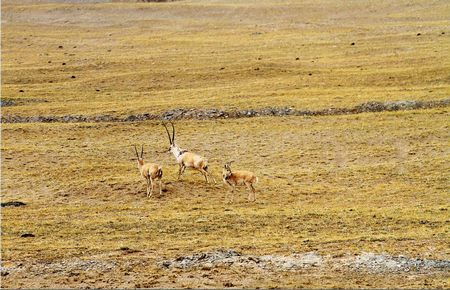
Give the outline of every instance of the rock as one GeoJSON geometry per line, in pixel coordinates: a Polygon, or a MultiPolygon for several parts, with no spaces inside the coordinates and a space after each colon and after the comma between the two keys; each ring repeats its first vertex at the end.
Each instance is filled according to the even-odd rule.
{"type": "Polygon", "coordinates": [[[25,233],[21,235],[22,238],[35,237],[35,235],[31,233],[25,233]]]}
{"type": "Polygon", "coordinates": [[[10,202],[3,202],[1,203],[1,207],[17,207],[23,206],[27,205],[23,202],[19,201],[12,201],[10,202]]]}
{"type": "Polygon", "coordinates": [[[0,107],[2,107],[15,106],[16,104],[17,103],[13,100],[7,99],[1,99],[0,102],[0,107]]]}

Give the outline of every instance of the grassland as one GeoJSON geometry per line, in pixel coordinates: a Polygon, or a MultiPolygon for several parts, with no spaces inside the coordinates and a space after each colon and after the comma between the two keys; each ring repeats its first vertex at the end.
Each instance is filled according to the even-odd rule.
{"type": "MultiPolygon", "coordinates": [[[[449,272],[373,273],[326,268],[276,272],[228,268],[198,269],[162,269],[156,265],[161,260],[224,247],[255,255],[273,254],[284,255],[313,251],[325,256],[337,257],[370,252],[430,259],[449,259],[449,109],[436,109],[318,117],[268,117],[226,120],[187,120],[177,122],[179,145],[208,157],[212,172],[219,181],[223,161],[235,160],[235,167],[254,170],[260,178],[256,204],[246,202],[243,188],[232,205],[227,202],[227,188],[220,183],[206,185],[199,174],[188,171],[182,181],[176,181],[177,167],[168,152],[166,136],[159,122],[44,124],[2,124],[2,201],[20,200],[28,204],[20,208],[2,208],[2,265],[9,273],[1,278],[3,288],[63,287],[224,287],[230,281],[237,287],[370,287],[448,288],[449,272]],[[131,144],[146,144],[146,157],[164,165],[164,197],[145,198],[145,183],[138,175],[131,144]],[[95,266],[83,271],[73,265],[80,261],[93,261],[95,266]],[[22,233],[33,233],[35,238],[21,238],[22,233]]],[[[148,112],[156,113],[175,108],[210,108],[235,109],[277,106],[311,109],[352,106],[368,101],[405,100],[433,100],[448,98],[450,92],[449,23],[450,8],[446,1],[381,1],[376,4],[357,1],[318,1],[184,1],[165,3],[34,4],[30,1],[2,1],[2,97],[21,104],[2,108],[2,115],[32,116],[77,114],[90,115],[100,114],[123,115],[148,112]]]]}

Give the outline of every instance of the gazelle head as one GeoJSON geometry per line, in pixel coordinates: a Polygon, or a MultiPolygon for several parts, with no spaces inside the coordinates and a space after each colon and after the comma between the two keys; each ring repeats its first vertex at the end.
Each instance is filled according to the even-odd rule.
{"type": "Polygon", "coordinates": [[[142,166],[144,163],[143,156],[144,152],[144,148],[142,144],[141,149],[141,154],[139,155],[135,144],[134,147],[137,159],[138,165],[142,166]]]}
{"type": "Polygon", "coordinates": [[[175,144],[175,129],[174,125],[170,120],[170,123],[172,127],[172,136],[171,136],[167,127],[165,123],[163,123],[163,127],[164,126],[168,136],[170,145],[169,144],[168,152],[170,152],[176,156],[174,157],[178,157],[181,153],[182,150],[175,144]]]}
{"type": "Polygon", "coordinates": [[[231,168],[230,166],[232,162],[233,162],[235,161],[230,161],[226,163],[225,162],[223,169],[223,178],[225,179],[229,177],[232,173],[231,168]]]}

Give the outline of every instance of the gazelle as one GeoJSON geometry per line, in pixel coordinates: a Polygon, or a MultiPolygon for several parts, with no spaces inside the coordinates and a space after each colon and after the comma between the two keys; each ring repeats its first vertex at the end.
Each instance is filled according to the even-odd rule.
{"type": "Polygon", "coordinates": [[[161,179],[163,174],[162,168],[160,165],[153,163],[145,163],[143,159],[144,149],[142,144],[140,157],[135,144],[134,147],[137,158],[138,169],[139,169],[141,176],[145,178],[147,183],[147,197],[151,197],[153,193],[154,181],[159,180],[159,195],[162,196],[162,183],[161,179]]]}
{"type": "MultiPolygon", "coordinates": [[[[182,149],[176,145],[175,140],[175,128],[172,122],[169,123],[172,125],[172,137],[171,137],[168,129],[165,123],[162,124],[165,128],[168,135],[170,145],[167,152],[171,152],[174,156],[179,166],[178,176],[178,180],[180,179],[186,168],[190,168],[198,170],[205,178],[205,179],[208,184],[209,180],[208,163],[207,159],[194,153],[187,151],[189,150],[182,149]]],[[[215,178],[211,176],[215,182],[215,178]]]]}
{"type": "Polygon", "coordinates": [[[246,185],[249,190],[248,199],[250,201],[256,201],[255,188],[252,186],[258,182],[258,178],[253,172],[241,170],[237,171],[232,171],[230,166],[233,161],[230,161],[225,164],[223,168],[223,179],[224,183],[228,184],[232,190],[232,196],[231,200],[233,201],[235,188],[239,185],[246,185]],[[251,199],[251,195],[253,195],[253,199],[251,199]]]}

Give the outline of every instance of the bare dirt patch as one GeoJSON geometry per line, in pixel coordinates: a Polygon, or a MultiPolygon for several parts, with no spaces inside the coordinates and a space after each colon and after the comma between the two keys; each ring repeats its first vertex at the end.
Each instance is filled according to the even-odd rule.
{"type": "Polygon", "coordinates": [[[259,268],[274,271],[283,271],[287,270],[292,271],[312,267],[330,268],[343,270],[358,271],[366,271],[374,273],[384,273],[415,272],[430,273],[438,271],[450,271],[450,260],[431,260],[416,258],[410,258],[403,256],[393,256],[386,254],[364,253],[356,256],[348,257],[333,257],[329,255],[323,256],[315,252],[297,253],[286,256],[280,255],[245,255],[231,249],[222,249],[216,251],[200,253],[186,256],[181,256],[171,260],[166,260],[158,263],[158,266],[164,268],[191,268],[210,269],[216,267],[230,267],[259,268]]]}
{"type": "Polygon", "coordinates": [[[450,260],[433,260],[414,258],[410,258],[403,256],[394,256],[383,254],[363,253],[354,258],[350,259],[348,263],[343,264],[353,270],[363,270],[376,273],[392,273],[416,271],[419,272],[448,271],[450,270],[450,260]]]}

